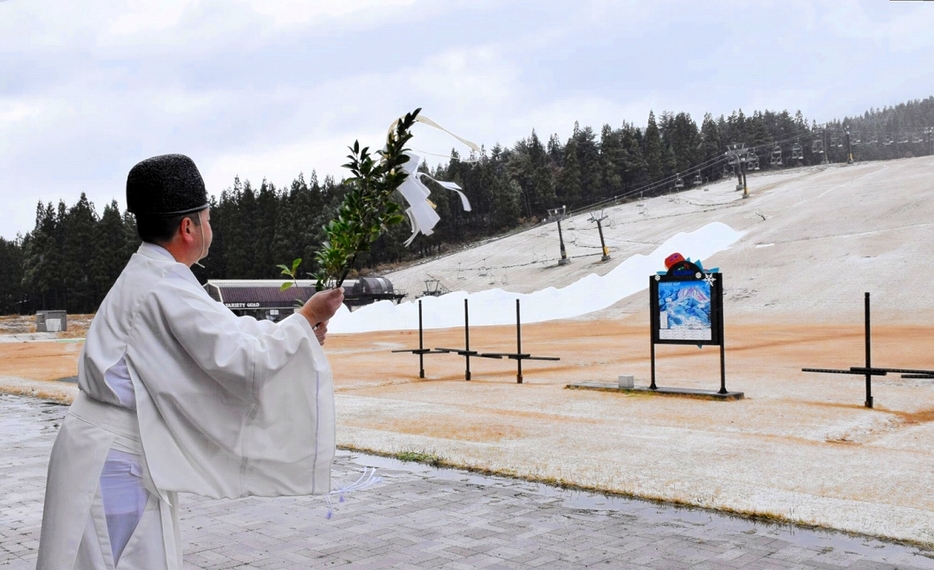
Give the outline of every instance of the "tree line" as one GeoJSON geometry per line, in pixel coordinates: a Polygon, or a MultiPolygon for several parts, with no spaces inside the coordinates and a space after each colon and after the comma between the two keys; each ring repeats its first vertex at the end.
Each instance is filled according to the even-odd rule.
{"type": "MultiPolygon", "coordinates": [[[[448,248],[539,223],[548,217],[550,209],[562,207],[572,211],[661,194],[735,175],[741,166],[725,154],[728,145],[740,145],[758,157],[761,170],[856,160],[881,160],[934,154],[934,96],[819,125],[806,120],[802,113],[764,111],[746,115],[741,110],[716,118],[706,113],[699,126],[688,113],[650,113],[644,129],[625,121],[618,129],[605,124],[598,133],[577,123],[566,142],[553,135],[544,141],[534,132],[509,147],[499,145],[462,158],[453,151],[450,161],[427,172],[436,179],[457,182],[469,199],[473,210],[464,213],[458,195],[436,186],[431,192],[441,220],[432,236],[419,236],[408,249],[402,244],[409,231],[405,224],[393,228],[356,260],[361,274],[443,251],[448,248]]],[[[93,313],[138,245],[134,218],[111,201],[100,214],[83,193],[75,205],[38,203],[34,230],[11,241],[0,238],[0,314],[29,314],[42,309],[63,309],[71,313],[93,313]]],[[[232,185],[211,199],[211,222],[215,235],[209,258],[193,270],[199,279],[280,279],[277,265],[301,256],[303,271],[310,275],[316,268],[312,259],[324,235],[322,228],[333,216],[347,191],[345,183],[328,176],[320,182],[313,169],[307,181],[301,173],[288,186],[278,187],[265,180],[257,187],[236,177],[232,185]]]]}

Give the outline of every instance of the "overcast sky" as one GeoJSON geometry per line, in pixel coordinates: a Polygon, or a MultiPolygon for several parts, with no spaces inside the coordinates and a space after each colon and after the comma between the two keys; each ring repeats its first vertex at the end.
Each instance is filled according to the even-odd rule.
{"type": "MultiPolygon", "coordinates": [[[[801,110],[808,120],[825,121],[934,94],[934,2],[892,2],[885,0],[707,0],[555,1],[543,0],[143,0],[0,0],[0,237],[12,239],[33,229],[38,201],[73,205],[84,191],[100,212],[114,198],[124,210],[125,178],[133,164],[154,154],[186,153],[197,162],[212,195],[232,186],[235,175],[257,184],[265,178],[278,186],[288,185],[300,172],[344,177],[341,165],[353,140],[378,147],[392,119],[416,108],[453,132],[485,146],[511,145],[535,130],[543,140],[555,132],[565,142],[577,121],[598,131],[605,123],[618,128],[624,120],[644,128],[650,110],[688,112],[699,124],[705,112],[728,115],[734,110],[801,110]]],[[[460,143],[418,125],[412,147],[445,154],[460,143]]]]}

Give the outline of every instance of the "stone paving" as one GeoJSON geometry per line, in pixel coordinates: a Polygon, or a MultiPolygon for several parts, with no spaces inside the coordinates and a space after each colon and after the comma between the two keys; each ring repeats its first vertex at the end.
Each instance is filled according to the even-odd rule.
{"type": "MultiPolygon", "coordinates": [[[[343,502],[334,501],[332,511],[322,498],[254,498],[224,502],[183,495],[181,519],[187,569],[351,567],[355,568],[598,568],[647,569],[707,568],[934,569],[934,551],[835,532],[753,521],[712,512],[556,488],[534,483],[342,452],[335,463],[335,480],[347,483],[356,479],[367,465],[377,466],[382,483],[347,495],[343,502]]],[[[35,567],[48,453],[66,408],[29,398],[0,395],[0,567],[22,569],[35,567]]]]}

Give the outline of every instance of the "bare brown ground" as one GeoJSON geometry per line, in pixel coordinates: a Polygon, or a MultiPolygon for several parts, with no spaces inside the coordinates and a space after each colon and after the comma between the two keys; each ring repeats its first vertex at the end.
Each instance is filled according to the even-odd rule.
{"type": "MultiPolygon", "coordinates": [[[[339,445],[379,453],[419,452],[437,456],[449,464],[528,478],[773,517],[934,545],[934,499],[929,492],[934,474],[934,414],[933,381],[890,376],[873,380],[874,410],[865,409],[863,376],[801,373],[801,367],[846,368],[864,364],[863,326],[733,323],[726,326],[727,389],[745,392],[745,400],[729,402],[638,394],[565,389],[568,384],[587,381],[614,382],[619,374],[635,375],[637,386],[649,384],[650,369],[647,319],[632,317],[620,320],[568,321],[523,325],[522,350],[535,355],[561,357],[560,361],[527,361],[523,364],[524,384],[516,384],[516,361],[471,358],[472,381],[464,381],[464,358],[449,354],[425,355],[426,379],[418,378],[418,356],[390,351],[418,347],[417,332],[402,331],[330,336],[325,346],[336,378],[339,445]]],[[[2,390],[67,401],[74,395],[75,386],[54,380],[76,375],[81,342],[0,342],[2,390]]],[[[657,346],[657,383],[661,386],[715,390],[719,389],[719,348],[661,345],[657,346]]],[[[878,325],[872,329],[873,365],[934,370],[934,328],[878,325]]],[[[513,352],[517,343],[514,326],[471,328],[470,348],[483,352],[513,352]]],[[[463,347],[463,329],[427,330],[423,336],[427,347],[463,347]]]]}

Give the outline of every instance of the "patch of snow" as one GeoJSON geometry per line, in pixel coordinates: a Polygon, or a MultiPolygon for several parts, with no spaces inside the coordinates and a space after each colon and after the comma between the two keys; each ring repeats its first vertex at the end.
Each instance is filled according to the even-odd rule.
{"type": "MultiPolygon", "coordinates": [[[[675,251],[687,258],[702,261],[734,243],[743,234],[722,223],[715,221],[691,233],[679,233],[669,239],[649,255],[633,255],[603,277],[591,274],[561,289],[552,287],[526,294],[509,292],[496,288],[471,294],[458,291],[435,297],[423,297],[423,328],[430,329],[458,327],[464,324],[464,300],[468,300],[470,324],[478,326],[515,324],[515,300],[520,302],[522,323],[530,323],[577,317],[606,308],[624,298],[647,288],[649,277],[664,269],[664,259],[675,251]]],[[[416,330],[418,326],[418,301],[403,302],[397,305],[389,301],[383,301],[351,311],[343,306],[328,324],[330,333],[352,333],[389,330],[416,330]]]]}

